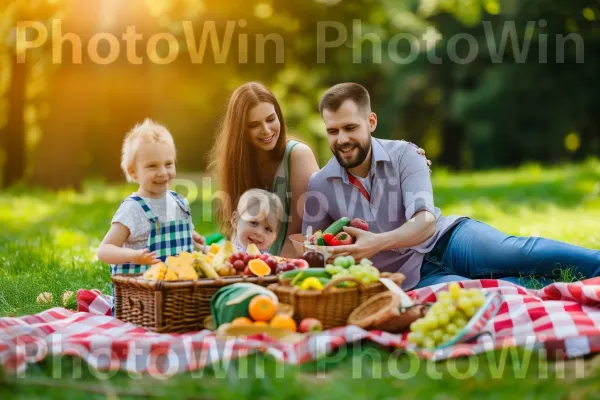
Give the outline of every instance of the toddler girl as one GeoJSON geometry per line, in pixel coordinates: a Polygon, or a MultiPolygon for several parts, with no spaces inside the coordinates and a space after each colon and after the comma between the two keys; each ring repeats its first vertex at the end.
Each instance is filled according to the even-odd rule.
{"type": "Polygon", "coordinates": [[[250,244],[255,244],[262,253],[266,252],[276,239],[283,215],[283,206],[278,196],[262,189],[251,189],[243,193],[238,202],[237,209],[233,214],[231,223],[233,228],[232,241],[240,251],[245,251],[250,244]]]}

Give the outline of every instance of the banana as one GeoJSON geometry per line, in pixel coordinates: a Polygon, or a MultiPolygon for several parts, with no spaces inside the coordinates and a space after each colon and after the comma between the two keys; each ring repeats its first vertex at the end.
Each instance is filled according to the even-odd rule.
{"type": "Polygon", "coordinates": [[[193,261],[193,263],[194,267],[199,266],[202,271],[207,278],[211,278],[213,279],[220,278],[218,274],[212,266],[212,265],[208,264],[205,260],[198,258],[193,261]]]}

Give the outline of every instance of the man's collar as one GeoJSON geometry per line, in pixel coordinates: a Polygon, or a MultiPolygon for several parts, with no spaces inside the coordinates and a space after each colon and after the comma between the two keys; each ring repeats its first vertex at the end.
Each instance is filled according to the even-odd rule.
{"type": "MultiPolygon", "coordinates": [[[[371,171],[369,172],[374,172],[373,170],[377,163],[381,161],[383,162],[387,162],[391,161],[389,155],[383,146],[378,139],[371,137],[371,150],[372,154],[371,171]]],[[[337,160],[334,155],[323,169],[326,178],[341,178],[345,183],[349,183],[347,173],[345,169],[339,164],[337,160]]]]}

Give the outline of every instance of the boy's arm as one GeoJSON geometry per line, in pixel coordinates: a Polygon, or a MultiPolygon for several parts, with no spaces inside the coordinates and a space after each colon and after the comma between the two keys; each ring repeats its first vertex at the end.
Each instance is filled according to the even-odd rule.
{"type": "Polygon", "coordinates": [[[161,260],[157,258],[155,252],[151,252],[147,249],[135,250],[122,247],[129,236],[130,232],[128,228],[120,223],[116,222],[112,224],[110,229],[104,238],[97,250],[97,256],[99,260],[108,264],[124,264],[129,262],[142,265],[158,263],[161,260]]]}

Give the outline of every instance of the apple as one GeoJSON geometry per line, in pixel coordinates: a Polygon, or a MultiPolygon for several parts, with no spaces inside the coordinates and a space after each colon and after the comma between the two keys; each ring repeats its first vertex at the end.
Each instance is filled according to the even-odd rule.
{"type": "Polygon", "coordinates": [[[252,260],[256,257],[253,256],[248,254],[244,254],[243,257],[243,261],[245,265],[246,265],[252,260]]]}
{"type": "Polygon", "coordinates": [[[253,274],[250,270],[248,266],[247,265],[243,271],[243,275],[250,276],[254,275],[253,274]]]}
{"type": "Polygon", "coordinates": [[[305,318],[300,322],[298,331],[302,333],[318,332],[322,331],[323,327],[322,322],[314,318],[305,318]]]}
{"type": "Polygon", "coordinates": [[[255,257],[262,260],[262,261],[266,261],[266,260],[271,257],[270,256],[269,254],[261,254],[257,256],[255,257]]]}

